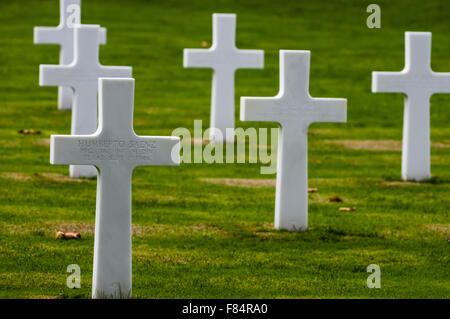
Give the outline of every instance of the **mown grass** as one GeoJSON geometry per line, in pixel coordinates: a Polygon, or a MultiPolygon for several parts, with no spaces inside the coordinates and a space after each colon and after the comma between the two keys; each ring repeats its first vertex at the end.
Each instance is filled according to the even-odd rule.
{"type": "MultiPolygon", "coordinates": [[[[211,43],[211,14],[215,12],[237,12],[237,45],[241,48],[265,50],[265,70],[239,70],[236,75],[236,110],[239,110],[239,96],[272,96],[278,92],[278,49],[311,50],[310,92],[313,97],[348,97],[348,124],[312,124],[309,140],[309,185],[319,190],[310,194],[309,212],[310,228],[305,234],[273,230],[274,187],[234,187],[206,182],[201,179],[266,179],[275,177],[259,175],[259,164],[183,164],[179,167],[138,168],[133,175],[133,294],[140,298],[448,298],[450,294],[449,268],[450,146],[450,96],[443,94],[431,98],[432,181],[424,183],[405,183],[400,180],[400,152],[396,146],[401,141],[403,98],[398,94],[374,94],[370,92],[372,70],[402,70],[404,58],[404,31],[433,31],[432,66],[436,72],[450,71],[449,5],[444,1],[377,1],[382,9],[382,28],[376,30],[365,27],[367,1],[361,1],[156,1],[84,0],[82,8],[82,22],[100,24],[108,28],[108,45],[101,47],[101,62],[106,65],[131,65],[136,79],[135,130],[140,135],[169,135],[177,127],[193,128],[193,120],[200,119],[208,126],[211,70],[182,69],[182,48],[200,48],[202,40],[211,43]],[[368,289],[366,266],[373,263],[380,265],[382,289],[368,289]],[[335,195],[343,199],[342,203],[330,203],[328,198],[335,195]],[[356,211],[344,212],[337,210],[341,207],[356,207],[356,211]]],[[[32,26],[56,25],[58,21],[58,0],[1,1],[0,8],[0,273],[0,298],[90,297],[96,180],[67,181],[68,166],[50,166],[48,139],[51,134],[67,134],[70,130],[70,112],[59,112],[56,107],[56,88],[38,87],[38,65],[57,63],[57,46],[33,46],[32,26]],[[82,267],[82,288],[73,290],[66,288],[66,266],[76,263],[82,267]],[[82,239],[77,241],[58,241],[53,238],[57,230],[82,232],[82,239]],[[41,135],[21,135],[16,132],[25,128],[43,131],[41,135]]],[[[256,124],[237,122],[237,126],[248,127],[256,124]]]]}

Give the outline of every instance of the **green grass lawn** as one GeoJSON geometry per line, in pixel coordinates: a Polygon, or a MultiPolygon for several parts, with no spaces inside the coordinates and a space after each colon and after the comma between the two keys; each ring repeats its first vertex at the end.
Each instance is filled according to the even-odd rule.
{"type": "MultiPolygon", "coordinates": [[[[405,183],[400,180],[403,97],[399,94],[371,94],[371,71],[401,71],[404,63],[404,31],[433,31],[432,68],[437,72],[450,72],[450,4],[444,1],[376,1],[381,7],[382,29],[368,29],[365,24],[368,1],[219,1],[154,1],[82,0],[82,22],[98,24],[108,28],[108,44],[101,47],[101,62],[105,65],[132,66],[136,84],[134,124],[136,133],[142,135],[169,135],[177,127],[193,128],[193,120],[202,119],[205,127],[209,123],[211,71],[206,69],[182,69],[182,48],[201,48],[202,41],[211,42],[212,12],[237,13],[237,47],[248,49],[263,49],[265,53],[265,70],[239,70],[236,74],[236,110],[239,114],[239,96],[274,96],[278,90],[278,49],[311,50],[310,92],[313,97],[344,97],[348,99],[348,124],[314,124],[310,127],[309,148],[309,186],[318,188],[318,192],[309,194],[309,229],[304,234],[273,230],[275,189],[271,186],[247,187],[246,179],[274,179],[274,175],[259,175],[260,164],[183,164],[179,167],[144,167],[136,169],[133,176],[133,296],[140,298],[450,298],[449,252],[450,162],[450,95],[440,94],[431,98],[432,180],[425,183],[405,183]],[[368,289],[366,267],[373,263],[381,266],[381,289],[368,289]],[[223,185],[224,179],[243,179],[240,186],[223,185]],[[329,202],[334,194],[343,199],[342,203],[329,202]],[[346,212],[338,211],[342,207],[356,207],[356,211],[346,212]]],[[[49,165],[49,135],[70,133],[70,112],[57,111],[57,88],[38,86],[39,64],[57,64],[58,46],[33,45],[33,26],[56,26],[59,21],[59,0],[14,0],[0,2],[0,298],[27,298],[90,297],[92,274],[96,180],[69,180],[67,166],[49,165]],[[82,289],[67,289],[68,264],[80,264],[82,289]],[[55,232],[60,231],[80,231],[83,239],[76,241],[55,240],[55,232]],[[42,135],[20,135],[20,129],[41,130],[42,135]]],[[[238,122],[236,126],[245,128],[255,124],[238,122]]]]}

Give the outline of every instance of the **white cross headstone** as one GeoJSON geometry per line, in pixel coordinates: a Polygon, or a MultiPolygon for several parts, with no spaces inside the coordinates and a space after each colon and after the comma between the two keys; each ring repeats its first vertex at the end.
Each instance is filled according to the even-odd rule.
{"type": "Polygon", "coordinates": [[[308,126],[314,122],[346,122],[346,99],[318,98],[312,98],[309,93],[309,77],[310,51],[302,51],[280,50],[280,91],[275,97],[241,97],[241,121],[258,121],[277,122],[281,125],[278,140],[277,179],[276,183],[275,228],[293,231],[302,231],[307,229],[308,221],[308,178],[307,155],[307,134],[308,126]]]}
{"type": "MultiPolygon", "coordinates": [[[[132,68],[128,67],[106,66],[99,65],[99,33],[100,27],[95,25],[79,25],[75,27],[74,44],[74,61],[69,65],[40,65],[40,86],[68,86],[74,88],[74,95],[72,117],[71,134],[76,135],[82,135],[91,134],[95,132],[97,128],[97,93],[98,87],[97,82],[99,77],[131,77],[132,73],[132,68]]],[[[70,166],[70,177],[92,177],[96,176],[96,171],[94,167],[90,166],[70,166]]]]}
{"type": "Polygon", "coordinates": [[[212,68],[213,72],[210,123],[210,141],[222,142],[224,138],[226,142],[234,142],[234,133],[235,121],[234,116],[235,112],[234,99],[234,75],[236,70],[242,68],[263,68],[264,64],[264,50],[238,50],[235,45],[236,23],[236,14],[213,14],[213,43],[211,48],[207,49],[184,49],[184,67],[212,68]]]}
{"type": "Polygon", "coordinates": [[[60,164],[94,165],[99,171],[97,190],[93,279],[93,298],[111,297],[116,298],[131,296],[131,268],[132,264],[131,235],[131,179],[134,168],[138,166],[167,166],[180,165],[180,146],[178,137],[143,136],[137,136],[133,129],[133,115],[134,79],[104,78],[98,80],[99,90],[99,128],[93,135],[51,135],[51,164],[60,164]]]}
{"type": "MultiPolygon", "coordinates": [[[[34,44],[56,44],[60,45],[60,64],[67,65],[73,61],[74,43],[74,25],[80,24],[81,17],[81,0],[60,0],[60,24],[56,27],[34,27],[34,44]]],[[[62,110],[69,109],[72,107],[73,94],[72,88],[60,86],[58,89],[58,108],[62,110]]],[[[106,44],[106,28],[100,28],[99,38],[100,44],[106,44]]]]}
{"type": "Polygon", "coordinates": [[[425,180],[430,178],[430,105],[429,101],[432,94],[437,93],[450,93],[450,73],[438,73],[431,70],[431,32],[405,32],[405,66],[402,72],[372,72],[372,92],[393,92],[405,94],[403,129],[402,158],[402,179],[407,180],[425,180]]]}

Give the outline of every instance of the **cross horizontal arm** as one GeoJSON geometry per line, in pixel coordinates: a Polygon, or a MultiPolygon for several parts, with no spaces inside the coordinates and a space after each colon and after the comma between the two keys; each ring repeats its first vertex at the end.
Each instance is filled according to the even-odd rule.
{"type": "Polygon", "coordinates": [[[129,167],[146,166],[172,166],[179,165],[180,161],[180,152],[179,137],[141,137],[137,136],[133,138],[123,139],[110,139],[103,137],[101,133],[94,133],[96,134],[83,136],[52,135],[50,149],[50,163],[58,165],[93,165],[98,167],[105,165],[109,162],[114,163],[121,162],[129,167]]]}
{"type": "Polygon", "coordinates": [[[400,72],[372,72],[372,93],[381,92],[406,93],[409,86],[407,82],[407,75],[405,70],[400,72]]]}
{"type": "Polygon", "coordinates": [[[73,81],[76,79],[72,76],[70,70],[73,68],[69,65],[39,65],[39,86],[56,86],[60,85],[65,86],[71,86],[73,81]]]}
{"type": "Polygon", "coordinates": [[[434,93],[450,93],[450,72],[435,72],[431,71],[432,75],[431,85],[434,89],[434,93]]]}
{"type": "Polygon", "coordinates": [[[40,65],[39,80],[39,86],[71,86],[74,81],[77,78],[69,73],[72,68],[70,65],[40,65]]]}
{"type": "Polygon", "coordinates": [[[237,49],[237,54],[238,56],[236,68],[263,68],[264,66],[264,51],[262,50],[241,50],[237,49]]]}
{"type": "Polygon", "coordinates": [[[215,56],[214,52],[210,49],[184,49],[183,54],[183,64],[184,68],[195,67],[211,68],[214,66],[215,56]]]}
{"type": "MultiPolygon", "coordinates": [[[[57,44],[61,45],[65,41],[61,38],[63,37],[61,30],[56,27],[34,27],[34,44],[57,44]]],[[[103,45],[107,43],[107,29],[102,27],[99,33],[99,43],[103,45]]]]}
{"type": "Polygon", "coordinates": [[[281,123],[282,108],[280,104],[283,100],[279,96],[274,97],[241,97],[240,108],[240,121],[255,121],[276,122],[281,123]]]}
{"type": "Polygon", "coordinates": [[[69,164],[76,165],[95,165],[95,161],[92,156],[96,153],[97,149],[92,150],[90,147],[93,145],[97,145],[98,141],[98,134],[82,136],[82,135],[73,136],[65,135],[52,135],[50,142],[50,164],[65,165],[69,164]]]}
{"type": "Polygon", "coordinates": [[[60,44],[60,46],[63,42],[61,31],[58,28],[54,27],[35,27],[34,30],[34,44],[60,44]]]}
{"type": "Polygon", "coordinates": [[[99,38],[99,43],[103,45],[107,43],[107,29],[102,27],[101,29],[100,27],[99,38]]]}
{"type": "Polygon", "coordinates": [[[134,145],[130,149],[130,156],[134,158],[135,167],[142,166],[176,166],[180,164],[180,141],[179,137],[171,136],[166,137],[164,136],[137,136],[135,141],[129,141],[134,145]]]}
{"type": "Polygon", "coordinates": [[[312,102],[310,102],[310,109],[307,110],[305,117],[311,117],[310,122],[346,122],[347,118],[347,100],[343,98],[312,98],[312,102]]]}

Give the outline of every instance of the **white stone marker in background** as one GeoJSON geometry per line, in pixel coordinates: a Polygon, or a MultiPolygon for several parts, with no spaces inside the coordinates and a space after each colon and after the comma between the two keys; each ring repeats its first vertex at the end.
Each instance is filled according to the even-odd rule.
{"type": "MultiPolygon", "coordinates": [[[[80,24],[81,17],[81,0],[60,0],[60,24],[56,27],[34,27],[34,44],[56,44],[60,45],[60,65],[68,65],[73,61],[74,43],[74,25],[80,24]]],[[[72,108],[73,93],[72,88],[60,86],[58,89],[58,108],[62,110],[72,108]]],[[[106,44],[106,28],[100,28],[100,44],[106,44]]]]}
{"type": "Polygon", "coordinates": [[[307,134],[308,126],[314,122],[346,122],[346,99],[324,98],[312,98],[309,93],[309,77],[310,51],[302,51],[280,50],[280,89],[278,95],[274,97],[241,97],[241,121],[257,121],[278,122],[280,127],[278,147],[275,217],[275,228],[293,231],[303,231],[307,229],[308,221],[308,183],[307,150],[307,134]]]}
{"type": "MultiPolygon", "coordinates": [[[[94,133],[97,129],[97,93],[98,87],[97,82],[99,77],[119,77],[126,78],[132,76],[132,67],[103,66],[99,64],[99,37],[100,27],[95,25],[79,25],[75,27],[74,46],[74,61],[69,65],[40,65],[40,86],[68,86],[74,88],[74,97],[73,104],[71,134],[76,135],[84,135],[94,133]]],[[[70,177],[93,177],[97,175],[95,168],[91,166],[70,166],[70,177]]]]}
{"type": "Polygon", "coordinates": [[[226,128],[234,129],[235,125],[234,82],[234,75],[236,70],[242,68],[263,68],[264,64],[264,50],[238,50],[235,45],[236,23],[236,14],[213,14],[213,43],[210,49],[184,49],[184,67],[213,68],[213,73],[211,102],[210,129],[210,140],[218,142],[234,142],[234,135],[232,129],[226,135],[226,128]]]}
{"type": "Polygon", "coordinates": [[[51,135],[51,154],[50,163],[58,164],[95,165],[99,171],[95,227],[95,238],[92,294],[94,298],[112,297],[117,298],[131,296],[131,269],[132,265],[131,232],[131,179],[134,168],[138,166],[166,166],[179,165],[180,159],[179,153],[180,149],[179,137],[137,136],[133,131],[133,121],[134,79],[104,78],[98,80],[99,90],[99,128],[93,135],[73,135],[69,136],[57,135],[51,135]]]}
{"type": "Polygon", "coordinates": [[[437,73],[431,70],[431,32],[405,32],[405,66],[402,72],[372,72],[372,92],[393,92],[405,94],[403,130],[402,159],[402,179],[407,180],[423,180],[430,179],[430,96],[435,93],[450,93],[450,73],[437,73]]]}

